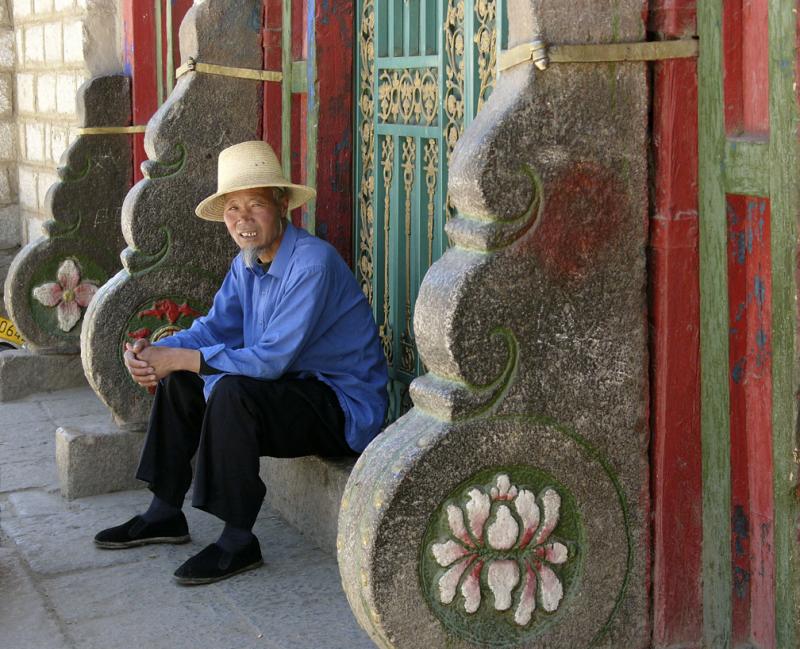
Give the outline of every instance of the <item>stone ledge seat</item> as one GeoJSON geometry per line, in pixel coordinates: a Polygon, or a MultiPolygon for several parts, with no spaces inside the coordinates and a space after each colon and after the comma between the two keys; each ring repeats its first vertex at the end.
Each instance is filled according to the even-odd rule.
{"type": "Polygon", "coordinates": [[[357,458],[324,458],[311,456],[294,459],[261,458],[261,477],[267,488],[265,503],[274,509],[289,523],[305,535],[323,550],[331,554],[336,555],[337,527],[340,503],[349,476],[357,458]]]}

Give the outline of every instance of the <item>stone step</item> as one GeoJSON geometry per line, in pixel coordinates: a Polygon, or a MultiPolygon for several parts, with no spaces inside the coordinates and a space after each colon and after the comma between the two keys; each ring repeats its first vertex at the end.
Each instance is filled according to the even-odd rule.
{"type": "Polygon", "coordinates": [[[80,355],[36,354],[26,350],[5,349],[0,352],[0,402],[18,400],[32,394],[87,386],[80,355]]]}
{"type": "Polygon", "coordinates": [[[267,488],[265,502],[288,522],[311,540],[319,547],[332,555],[336,555],[336,542],[339,508],[346,483],[355,462],[352,458],[335,459],[314,457],[292,459],[261,458],[261,477],[267,488]]]}

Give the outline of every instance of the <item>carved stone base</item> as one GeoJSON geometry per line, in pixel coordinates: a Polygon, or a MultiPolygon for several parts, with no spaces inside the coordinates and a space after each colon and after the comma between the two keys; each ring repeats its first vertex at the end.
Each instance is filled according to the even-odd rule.
{"type": "Polygon", "coordinates": [[[144,434],[140,432],[124,432],[110,425],[106,429],[86,430],[69,427],[59,427],[56,432],[56,463],[62,496],[71,499],[123,490],[142,488],[146,484],[135,479],[134,474],[139,458],[144,440],[144,434]]]}
{"type": "Polygon", "coordinates": [[[0,350],[0,402],[20,399],[35,393],[73,388],[86,386],[86,380],[79,355],[55,355],[35,354],[26,350],[0,350]]]}
{"type": "MultiPolygon", "coordinates": [[[[376,439],[355,467],[343,500],[339,534],[340,564],[344,584],[357,618],[379,646],[468,648],[488,646],[564,649],[590,646],[602,642],[629,591],[634,561],[634,545],[642,541],[630,526],[629,506],[618,477],[601,451],[571,429],[532,415],[480,418],[464,423],[444,423],[415,410],[376,439]]],[[[643,617],[636,624],[644,632],[648,621],[643,617]]]]}

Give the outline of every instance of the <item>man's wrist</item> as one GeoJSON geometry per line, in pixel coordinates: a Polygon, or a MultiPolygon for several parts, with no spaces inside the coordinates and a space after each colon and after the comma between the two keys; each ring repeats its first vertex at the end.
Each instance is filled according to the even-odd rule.
{"type": "Polygon", "coordinates": [[[176,349],[179,359],[178,365],[179,365],[178,369],[188,371],[195,373],[199,373],[201,364],[200,362],[201,356],[200,351],[189,349],[176,349]]]}
{"type": "Polygon", "coordinates": [[[162,348],[169,351],[168,365],[170,372],[179,371],[188,371],[198,373],[200,369],[200,361],[201,355],[199,351],[195,350],[180,348],[171,348],[166,347],[162,348]]]}

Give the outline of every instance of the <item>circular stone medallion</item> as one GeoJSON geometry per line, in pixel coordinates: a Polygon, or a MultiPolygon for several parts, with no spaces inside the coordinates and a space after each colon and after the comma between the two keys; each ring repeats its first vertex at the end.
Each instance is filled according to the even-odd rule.
{"type": "Polygon", "coordinates": [[[539,634],[557,620],[580,567],[583,532],[573,495],[549,473],[530,466],[485,469],[461,483],[431,516],[421,547],[420,574],[422,589],[433,612],[450,632],[473,642],[489,645],[516,645],[539,634]]]}

